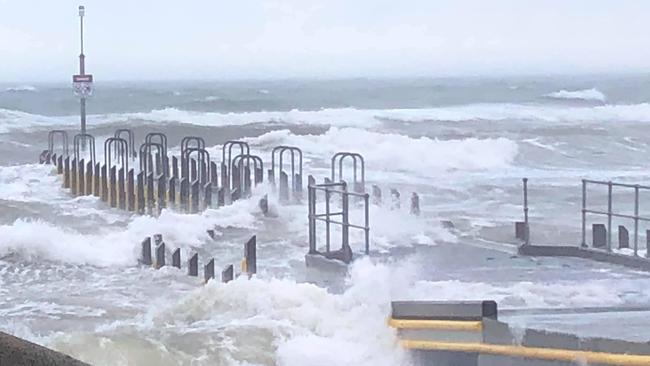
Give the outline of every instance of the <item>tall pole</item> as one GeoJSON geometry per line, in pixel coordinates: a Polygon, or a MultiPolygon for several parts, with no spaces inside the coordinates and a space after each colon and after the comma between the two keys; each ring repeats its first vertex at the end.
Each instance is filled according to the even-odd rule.
{"type": "MultiPolygon", "coordinates": [[[[85,10],[84,6],[79,6],[80,28],[80,44],[79,67],[79,73],[82,77],[85,76],[85,57],[84,52],[83,19],[85,14],[85,10]]],[[[86,96],[83,94],[81,94],[80,103],[81,132],[82,136],[86,134],[86,96]]],[[[85,138],[82,138],[82,148],[85,148],[85,138]]]]}

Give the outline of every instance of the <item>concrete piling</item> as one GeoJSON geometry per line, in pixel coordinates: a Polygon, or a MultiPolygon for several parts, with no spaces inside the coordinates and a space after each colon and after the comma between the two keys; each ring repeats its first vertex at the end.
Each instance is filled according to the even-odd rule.
{"type": "Polygon", "coordinates": [[[257,272],[256,253],[256,235],[253,235],[246,243],[244,247],[244,265],[242,269],[242,273],[246,273],[250,276],[257,272]]]}
{"type": "Polygon", "coordinates": [[[62,175],[64,170],[63,161],[63,157],[61,154],[57,159],[57,173],[58,175],[62,175]]]}
{"type": "Polygon", "coordinates": [[[382,201],[382,193],[380,187],[376,185],[372,185],[372,203],[375,205],[381,205],[382,201]]]}
{"type": "Polygon", "coordinates": [[[108,172],[107,167],[108,166],[104,165],[101,168],[101,192],[100,197],[103,202],[108,202],[108,172]]]}
{"type": "Polygon", "coordinates": [[[72,195],[77,195],[77,187],[78,189],[77,183],[78,173],[77,175],[78,165],[77,160],[73,158],[70,164],[71,165],[70,170],[70,187],[72,195]]]}
{"type": "Polygon", "coordinates": [[[110,206],[114,208],[117,207],[117,193],[116,170],[116,166],[112,166],[110,169],[109,182],[108,180],[109,196],[109,202],[110,206]]]}
{"type": "Polygon", "coordinates": [[[162,242],[160,244],[156,246],[156,250],[155,255],[156,259],[155,268],[159,269],[165,266],[165,244],[166,243],[162,242]]]}
{"type": "Polygon", "coordinates": [[[619,224],[618,229],[618,233],[619,249],[628,248],[630,248],[629,241],[629,233],[625,226],[619,224]]]}
{"type": "Polygon", "coordinates": [[[212,240],[216,240],[216,233],[214,229],[210,229],[206,230],[206,232],[208,235],[212,240]]]}
{"type": "Polygon", "coordinates": [[[65,188],[70,188],[70,157],[68,156],[67,155],[64,161],[63,186],[65,188]]]}
{"type": "Polygon", "coordinates": [[[130,169],[127,176],[127,190],[126,194],[127,204],[127,210],[131,212],[135,211],[136,204],[135,199],[135,189],[134,174],[134,170],[130,169]]]}
{"type": "Polygon", "coordinates": [[[94,168],[93,163],[92,161],[89,161],[86,165],[85,187],[85,194],[88,195],[93,195],[93,172],[94,168]]]}
{"type": "Polygon", "coordinates": [[[607,230],[604,224],[593,224],[592,229],[592,244],[594,248],[605,248],[607,245],[607,230]]]}
{"type": "Polygon", "coordinates": [[[176,191],[177,193],[176,186],[177,178],[173,177],[170,177],[168,181],[167,203],[169,207],[175,207],[176,203],[176,191]]]}
{"type": "Polygon", "coordinates": [[[153,173],[149,173],[146,179],[146,185],[145,200],[146,210],[148,214],[153,215],[154,213],[155,198],[154,183],[154,178],[153,173]]]}
{"type": "Polygon", "coordinates": [[[146,212],[144,182],[144,172],[139,172],[137,176],[136,199],[136,210],[139,214],[143,214],[146,212]]]}
{"type": "Polygon", "coordinates": [[[126,176],[124,167],[123,167],[119,169],[118,174],[117,191],[118,191],[117,195],[118,201],[118,207],[123,210],[126,210],[126,197],[125,176],[126,176]]]}
{"type": "Polygon", "coordinates": [[[190,193],[189,180],[186,178],[182,178],[180,182],[179,202],[181,210],[182,211],[187,211],[189,208],[189,199],[190,193]]]}
{"type": "Polygon", "coordinates": [[[193,182],[191,186],[190,199],[190,213],[198,213],[199,211],[200,197],[199,199],[200,189],[200,183],[197,179],[197,181],[193,182]]]}
{"type": "Polygon", "coordinates": [[[234,278],[234,269],[233,264],[229,265],[222,271],[221,278],[222,283],[227,283],[233,280],[234,278]]]}
{"type": "Polygon", "coordinates": [[[181,268],[181,252],[180,248],[177,248],[172,254],[172,266],[179,269],[181,268]]]}
{"type": "Polygon", "coordinates": [[[218,187],[218,175],[217,164],[214,162],[210,162],[210,172],[211,176],[210,177],[210,181],[213,185],[214,187],[218,187]]]}
{"type": "Polygon", "coordinates": [[[101,197],[101,168],[100,163],[95,163],[94,169],[93,182],[93,195],[97,197],[101,197]]]}
{"type": "Polygon", "coordinates": [[[204,283],[208,283],[208,281],[215,278],[215,268],[214,259],[211,259],[204,267],[204,283]]]}
{"type": "Polygon", "coordinates": [[[225,204],[225,189],[226,188],[222,187],[217,190],[217,206],[219,207],[223,207],[225,204]]]}
{"type": "Polygon", "coordinates": [[[284,172],[280,172],[279,187],[279,199],[281,203],[285,203],[289,202],[289,194],[288,175],[284,172]]]}
{"type": "Polygon", "coordinates": [[[141,244],[141,262],[144,266],[145,265],[151,266],[152,264],[151,238],[147,237],[141,244]]]}
{"type": "Polygon", "coordinates": [[[420,214],[420,201],[419,196],[416,192],[412,192],[411,199],[410,212],[412,215],[419,216],[420,214]]]}
{"type": "Polygon", "coordinates": [[[172,177],[175,178],[179,178],[178,163],[178,158],[174,156],[172,156],[172,177]]]}
{"type": "Polygon", "coordinates": [[[207,182],[203,187],[203,193],[204,191],[202,206],[202,210],[208,209],[208,208],[212,207],[212,184],[211,182],[207,182]]]}
{"type": "Polygon", "coordinates": [[[190,175],[189,177],[192,182],[195,182],[193,181],[197,180],[197,164],[196,160],[192,158],[193,159],[189,159],[190,165],[190,175]]]}
{"type": "Polygon", "coordinates": [[[197,277],[198,275],[198,253],[194,253],[188,262],[188,275],[190,276],[197,277]]]}
{"type": "Polygon", "coordinates": [[[77,193],[80,197],[85,195],[85,186],[86,188],[85,181],[85,167],[86,165],[84,159],[80,159],[78,163],[78,167],[77,174],[78,172],[77,183],[77,193]]]}
{"type": "Polygon", "coordinates": [[[167,179],[164,175],[160,175],[158,178],[158,182],[157,193],[158,213],[160,213],[165,207],[166,209],[166,195],[167,197],[166,183],[167,179]]]}
{"type": "Polygon", "coordinates": [[[399,209],[401,208],[401,204],[400,193],[397,189],[393,188],[390,189],[391,195],[391,210],[399,209]]]}

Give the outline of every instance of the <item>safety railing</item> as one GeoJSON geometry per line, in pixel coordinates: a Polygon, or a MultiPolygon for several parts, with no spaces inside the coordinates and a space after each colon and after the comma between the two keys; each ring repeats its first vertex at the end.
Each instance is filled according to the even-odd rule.
{"type": "Polygon", "coordinates": [[[365,246],[364,250],[365,254],[369,254],[370,250],[369,225],[369,199],[370,195],[366,193],[349,192],[347,186],[347,182],[332,182],[320,184],[316,184],[314,178],[310,176],[308,188],[309,214],[309,238],[310,254],[318,253],[316,239],[316,221],[325,222],[326,228],[326,253],[330,253],[331,249],[331,224],[340,225],[342,234],[341,241],[343,251],[349,249],[349,229],[352,228],[363,230],[365,237],[365,246]],[[350,197],[358,197],[363,199],[364,209],[364,226],[350,223],[349,216],[349,205],[350,197]],[[317,194],[318,190],[325,193],[325,213],[318,213],[316,209],[317,194]],[[332,212],[330,200],[333,195],[341,195],[341,211],[332,212]],[[340,217],[340,221],[334,218],[340,217]]]}
{"type": "Polygon", "coordinates": [[[609,181],[599,181],[582,179],[582,245],[586,247],[586,228],[587,214],[601,215],[607,217],[607,251],[612,251],[612,220],[614,217],[634,220],[634,255],[638,257],[639,221],[650,222],[650,217],[643,217],[639,215],[639,198],[641,190],[650,190],[650,186],[635,184],[617,183],[609,181]],[[613,212],[613,187],[625,188],[634,190],[634,215],[613,212]],[[587,192],[587,188],[589,184],[604,186],[608,186],[607,203],[607,211],[601,211],[588,208],[587,192]]]}

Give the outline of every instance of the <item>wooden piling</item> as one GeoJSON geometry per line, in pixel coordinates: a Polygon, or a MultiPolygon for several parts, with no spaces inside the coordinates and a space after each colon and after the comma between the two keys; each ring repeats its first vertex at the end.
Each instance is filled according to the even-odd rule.
{"type": "Polygon", "coordinates": [[[101,170],[101,193],[100,197],[102,201],[107,202],[108,202],[108,169],[106,165],[102,165],[101,170]]]}
{"type": "Polygon", "coordinates": [[[174,156],[172,156],[172,177],[175,178],[179,178],[178,163],[178,158],[174,156]]]}
{"type": "Polygon", "coordinates": [[[89,161],[86,165],[85,189],[85,194],[88,195],[93,195],[93,175],[94,169],[93,162],[89,161]]]}
{"type": "Polygon", "coordinates": [[[167,200],[167,205],[170,207],[175,207],[176,203],[176,186],[177,178],[173,177],[172,177],[168,179],[167,200]]]}
{"type": "Polygon", "coordinates": [[[208,281],[215,278],[215,270],[214,259],[211,259],[204,267],[204,283],[208,283],[208,281]]]}
{"type": "Polygon", "coordinates": [[[94,167],[93,182],[93,195],[97,197],[101,197],[101,168],[99,163],[96,163],[94,167]]]}
{"type": "Polygon", "coordinates": [[[179,269],[181,268],[181,252],[180,248],[177,248],[172,254],[172,266],[179,269]]]}
{"type": "Polygon", "coordinates": [[[130,169],[127,176],[126,189],[127,211],[131,212],[135,211],[136,204],[135,199],[135,189],[134,174],[134,170],[130,169]]]}
{"type": "Polygon", "coordinates": [[[137,176],[136,199],[136,211],[140,214],[145,214],[146,210],[145,200],[144,177],[144,172],[139,172],[137,176]]]}
{"type": "Polygon", "coordinates": [[[70,188],[70,157],[68,156],[67,155],[64,161],[63,184],[64,189],[65,188],[70,188]]]}
{"type": "Polygon", "coordinates": [[[156,247],[156,258],[155,269],[159,269],[165,266],[165,243],[163,242],[156,247]]]}
{"type": "Polygon", "coordinates": [[[84,159],[80,159],[78,163],[78,169],[77,174],[78,172],[77,181],[77,193],[80,197],[85,195],[85,163],[84,159]]]}
{"type": "Polygon", "coordinates": [[[71,162],[70,173],[70,187],[72,195],[77,195],[77,183],[78,173],[77,175],[78,165],[77,160],[73,158],[71,162]]]}
{"type": "Polygon", "coordinates": [[[147,177],[146,178],[146,194],[145,196],[147,211],[148,214],[153,215],[154,213],[155,199],[154,184],[154,180],[153,173],[149,173],[147,177]]]}
{"type": "Polygon", "coordinates": [[[200,206],[200,182],[197,180],[191,184],[190,191],[190,213],[198,213],[200,209],[199,204],[200,206]]]}
{"type": "Polygon", "coordinates": [[[202,210],[206,210],[212,206],[212,184],[211,182],[207,182],[203,187],[204,195],[203,194],[202,210]]]}
{"type": "Polygon", "coordinates": [[[58,175],[62,175],[64,171],[63,161],[63,157],[61,154],[57,159],[57,173],[58,175]]]}
{"type": "Polygon", "coordinates": [[[185,212],[189,210],[189,195],[190,197],[189,180],[186,178],[182,178],[180,182],[179,202],[180,204],[181,211],[185,212]]]}
{"type": "Polygon", "coordinates": [[[234,268],[232,264],[230,265],[229,265],[223,270],[221,275],[221,279],[223,283],[227,283],[233,280],[234,278],[234,268]]]}
{"type": "Polygon", "coordinates": [[[166,200],[167,196],[166,183],[167,179],[164,175],[160,175],[158,178],[158,182],[157,193],[158,213],[160,213],[163,209],[167,207],[166,200]]]}
{"type": "Polygon", "coordinates": [[[190,276],[197,277],[198,275],[198,253],[194,253],[188,262],[188,275],[190,276]]]}
{"type": "Polygon", "coordinates": [[[109,202],[110,206],[114,208],[117,207],[117,170],[116,166],[112,166],[111,168],[110,166],[110,171],[108,183],[109,193],[109,202]]]}
{"type": "Polygon", "coordinates": [[[126,175],[125,168],[121,167],[118,172],[117,183],[117,191],[118,207],[123,210],[126,210],[127,206],[126,197],[126,190],[125,179],[126,175]]]}
{"type": "Polygon", "coordinates": [[[151,239],[152,238],[148,237],[141,243],[141,264],[151,266],[152,264],[151,240],[151,239]]]}
{"type": "Polygon", "coordinates": [[[244,247],[244,252],[245,256],[244,258],[245,268],[242,268],[242,272],[246,272],[249,276],[254,274],[257,272],[256,251],[256,234],[249,239],[249,240],[244,247]]]}

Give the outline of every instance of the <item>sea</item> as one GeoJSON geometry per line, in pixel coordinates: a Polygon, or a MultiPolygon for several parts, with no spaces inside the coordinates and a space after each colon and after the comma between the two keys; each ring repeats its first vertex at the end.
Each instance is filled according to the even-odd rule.
{"type": "MultiPolygon", "coordinates": [[[[350,243],[358,259],[345,271],[328,272],[304,266],[308,245],[308,209],[305,201],[279,204],[276,191],[268,183],[255,187],[252,197],[195,215],[165,210],[157,217],[137,215],[111,208],[93,196],[73,197],[50,166],[38,164],[39,153],[48,147],[48,130],[63,129],[72,137],[79,130],[79,102],[69,83],[0,83],[0,330],[52,348],[94,365],[356,365],[411,365],[411,360],[387,324],[392,300],[497,300],[501,309],[564,309],[616,306],[645,306],[650,299],[650,274],[576,259],[532,258],[517,256],[513,222],[523,220],[523,178],[527,178],[531,243],[554,245],[581,245],[582,179],[648,185],[650,178],[650,76],[629,74],[395,79],[178,81],[119,82],[96,79],[93,96],[88,100],[88,132],[96,137],[98,161],[104,160],[103,141],[121,127],[133,129],[138,145],[150,131],[166,133],[170,152],[178,155],[182,136],[202,136],[213,161],[220,162],[225,141],[245,140],[269,168],[272,148],[281,145],[296,146],[303,150],[305,175],[312,174],[319,182],[330,175],[330,159],[337,151],[357,152],[365,158],[366,190],[375,185],[383,191],[383,203],[370,205],[370,256],[363,256],[363,232],[351,228],[350,243]],[[218,273],[230,263],[238,270],[245,241],[257,235],[258,275],[242,276],[226,284],[187,276],[186,269],[144,267],[138,264],[142,239],[161,233],[168,248],[181,248],[184,262],[191,253],[199,253],[201,266],[214,257],[218,273]],[[420,196],[420,216],[412,215],[409,205],[413,192],[420,196]],[[272,215],[261,214],[258,200],[267,194],[272,215]],[[391,188],[400,192],[400,207],[390,200],[391,188]],[[205,231],[216,230],[214,240],[205,231]]],[[[580,325],[568,317],[544,322],[547,327],[577,330],[601,336],[616,330],[616,326],[580,325]]],[[[634,189],[615,187],[612,193],[613,211],[626,215],[634,214],[634,189]]],[[[608,210],[607,185],[587,185],[587,204],[591,210],[608,210]]],[[[639,190],[639,215],[650,217],[650,191],[639,190]]],[[[639,222],[637,252],[645,256],[648,222],[639,222]]],[[[350,220],[362,226],[363,207],[354,201],[350,220]]],[[[606,216],[588,215],[585,227],[606,222],[606,216]]],[[[624,225],[633,233],[633,219],[615,218],[612,226],[624,225]]],[[[519,316],[515,323],[528,327],[537,320],[519,316]]],[[[332,246],[340,245],[339,232],[334,231],[332,246]]],[[[319,246],[323,244],[324,228],[318,227],[319,246]]]]}

